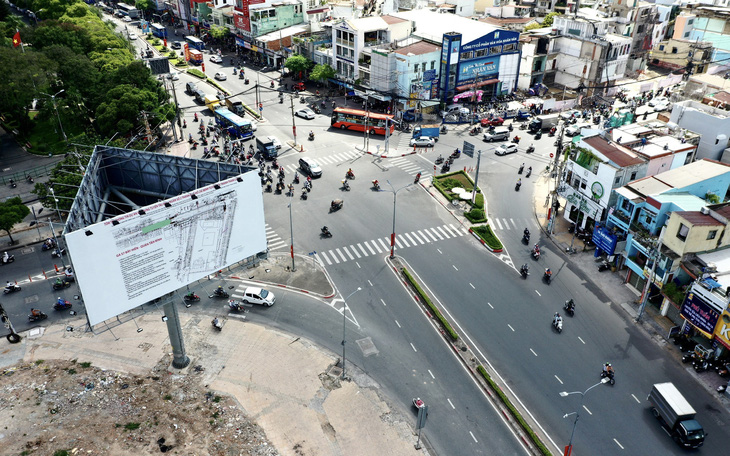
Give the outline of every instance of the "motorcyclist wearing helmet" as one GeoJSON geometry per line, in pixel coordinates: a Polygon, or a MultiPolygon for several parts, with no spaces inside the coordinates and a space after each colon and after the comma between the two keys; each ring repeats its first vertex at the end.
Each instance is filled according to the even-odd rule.
{"type": "Polygon", "coordinates": [[[562,320],[562,318],[558,312],[557,312],[554,314],[553,325],[557,326],[559,322],[563,321],[562,320]]]}
{"type": "Polygon", "coordinates": [[[60,306],[64,306],[65,304],[65,300],[64,300],[60,297],[58,297],[57,300],[57,304],[60,306]]]}

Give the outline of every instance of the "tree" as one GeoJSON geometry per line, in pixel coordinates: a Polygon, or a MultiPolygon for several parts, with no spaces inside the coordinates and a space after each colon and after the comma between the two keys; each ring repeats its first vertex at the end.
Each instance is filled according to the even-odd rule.
{"type": "Polygon", "coordinates": [[[295,54],[288,58],[285,62],[285,67],[294,73],[301,77],[302,73],[308,70],[311,66],[311,62],[305,57],[299,54],[295,54]]]}
{"type": "Polygon", "coordinates": [[[553,25],[554,18],[557,16],[561,15],[561,13],[556,12],[552,12],[548,14],[547,14],[543,20],[541,24],[541,27],[549,27],[553,25]]]}
{"type": "Polygon", "coordinates": [[[229,29],[226,27],[224,27],[216,25],[211,25],[210,32],[210,34],[213,38],[221,40],[226,38],[225,37],[229,34],[229,29]]]}
{"type": "Polygon", "coordinates": [[[524,27],[523,31],[527,32],[528,31],[535,29],[543,28],[543,26],[541,23],[537,22],[530,24],[525,27],[524,27]]]}
{"type": "Polygon", "coordinates": [[[11,230],[14,225],[22,221],[30,213],[30,209],[22,203],[22,200],[18,197],[14,197],[0,203],[0,229],[6,231],[10,239],[11,245],[15,243],[11,234],[11,230]]]}
{"type": "Polygon", "coordinates": [[[317,64],[313,69],[310,75],[310,79],[314,81],[321,82],[336,77],[336,72],[334,68],[327,64],[317,64]]]}

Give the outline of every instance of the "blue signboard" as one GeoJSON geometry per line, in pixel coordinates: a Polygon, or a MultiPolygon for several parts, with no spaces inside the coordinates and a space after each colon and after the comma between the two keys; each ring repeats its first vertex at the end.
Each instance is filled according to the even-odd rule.
{"type": "Polygon", "coordinates": [[[435,68],[430,70],[426,70],[423,74],[423,81],[426,82],[434,80],[436,77],[436,72],[435,68]]]}
{"type": "Polygon", "coordinates": [[[618,240],[616,236],[612,234],[610,230],[604,226],[600,225],[594,228],[592,240],[597,247],[605,252],[609,255],[613,254],[618,240]]]}
{"type": "Polygon", "coordinates": [[[475,80],[475,78],[482,81],[490,78],[486,76],[493,75],[495,78],[498,77],[499,69],[499,56],[493,56],[475,60],[471,60],[464,63],[460,63],[459,67],[458,80],[459,83],[467,83],[475,80]]]}
{"type": "Polygon", "coordinates": [[[682,305],[680,312],[682,316],[699,329],[708,334],[712,334],[719,318],[719,314],[703,301],[701,296],[689,291],[682,305]]]}
{"type": "Polygon", "coordinates": [[[487,48],[509,44],[515,44],[518,42],[520,33],[516,32],[503,30],[497,30],[469,43],[465,44],[461,47],[461,52],[475,51],[487,48]]]}

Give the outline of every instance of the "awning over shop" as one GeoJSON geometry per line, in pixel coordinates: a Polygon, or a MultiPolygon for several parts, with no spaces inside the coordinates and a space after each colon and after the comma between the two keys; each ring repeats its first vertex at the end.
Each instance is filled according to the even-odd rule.
{"type": "Polygon", "coordinates": [[[625,187],[622,187],[615,189],[616,193],[617,193],[622,196],[623,196],[633,202],[637,202],[642,200],[642,197],[631,190],[625,187]]]}
{"type": "Polygon", "coordinates": [[[324,12],[329,11],[329,7],[321,7],[323,8],[318,8],[306,11],[308,15],[309,14],[315,14],[324,12]]]}
{"type": "Polygon", "coordinates": [[[461,86],[457,86],[456,89],[458,91],[468,90],[472,89],[476,87],[480,87],[493,84],[500,82],[499,79],[495,78],[491,79],[482,81],[475,83],[466,84],[461,86]]]}
{"type": "Polygon", "coordinates": [[[377,92],[372,91],[368,91],[364,92],[356,89],[354,91],[356,96],[360,97],[361,98],[372,98],[376,99],[380,101],[388,101],[392,98],[388,95],[384,95],[377,92]]]}

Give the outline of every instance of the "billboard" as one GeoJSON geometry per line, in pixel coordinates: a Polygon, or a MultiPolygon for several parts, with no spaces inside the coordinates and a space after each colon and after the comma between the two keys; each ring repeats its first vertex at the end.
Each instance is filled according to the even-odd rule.
{"type": "Polygon", "coordinates": [[[258,174],[251,172],[162,201],[133,212],[121,215],[70,233],[65,237],[85,303],[90,324],[94,325],[175,290],[239,261],[263,251],[267,249],[262,195],[258,174]]]}
{"type": "Polygon", "coordinates": [[[694,287],[686,296],[679,313],[694,326],[707,334],[711,339],[711,334],[713,333],[720,314],[704,301],[701,296],[696,293],[694,287]]]}
{"type": "Polygon", "coordinates": [[[476,79],[479,81],[490,79],[490,75],[497,79],[499,71],[499,56],[492,56],[476,60],[472,60],[459,64],[458,83],[472,82],[476,79]]]}

